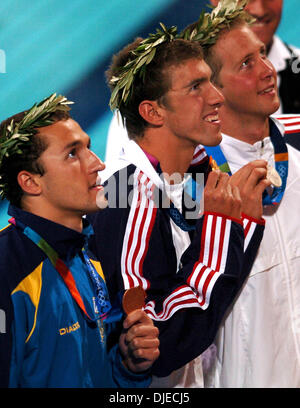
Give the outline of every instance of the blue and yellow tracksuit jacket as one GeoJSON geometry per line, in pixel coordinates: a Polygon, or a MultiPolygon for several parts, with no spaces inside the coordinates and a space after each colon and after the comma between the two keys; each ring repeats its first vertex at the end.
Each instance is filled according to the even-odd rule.
{"type": "MultiPolygon", "coordinates": [[[[13,224],[0,232],[0,246],[1,250],[0,267],[0,387],[147,387],[151,381],[148,375],[130,373],[122,364],[118,346],[118,335],[116,336],[116,324],[105,324],[105,339],[100,334],[96,323],[90,322],[86,319],[59,274],[44,253],[13,224]],[[117,339],[110,341],[111,337],[117,339]]],[[[86,224],[82,234],[12,206],[9,207],[9,214],[29,226],[45,239],[69,267],[72,263],[72,274],[88,314],[95,317],[93,303],[94,290],[80,253],[91,227],[86,224]]],[[[98,273],[102,274],[101,265],[89,255],[98,273]]]]}

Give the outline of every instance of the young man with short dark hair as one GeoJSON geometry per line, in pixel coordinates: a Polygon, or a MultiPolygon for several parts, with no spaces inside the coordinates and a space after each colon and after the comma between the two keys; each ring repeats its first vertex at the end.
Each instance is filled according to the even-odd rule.
{"type": "Polygon", "coordinates": [[[162,25],[160,30],[143,40],[139,39],[125,48],[114,60],[107,76],[112,89],[110,106],[120,112],[131,139],[116,162],[109,163],[105,177],[107,181],[108,207],[91,216],[95,232],[95,251],[100,254],[104,269],[108,269],[112,278],[108,283],[116,292],[139,285],[143,287],[147,294],[145,309],[160,329],[160,357],[152,368],[159,378],[152,383],[156,386],[202,387],[203,383],[200,354],[212,341],[227,308],[240,288],[256,253],[265,226],[261,216],[261,195],[267,184],[265,162],[258,160],[240,170],[241,184],[247,187],[247,198],[241,203],[238,185],[232,186],[230,178],[218,171],[212,172],[208,157],[200,144],[217,145],[221,140],[218,112],[224,101],[222,95],[210,82],[211,70],[203,59],[202,47],[195,43],[177,38],[175,27],[167,29],[162,25]],[[199,199],[203,192],[204,182],[204,213],[199,214],[199,199]],[[158,297],[165,294],[162,302],[158,297]]]}
{"type": "Polygon", "coordinates": [[[14,116],[0,124],[0,184],[1,196],[9,200],[10,225],[0,232],[1,257],[0,262],[0,308],[5,314],[5,332],[0,332],[0,387],[145,387],[149,385],[151,376],[148,370],[159,354],[158,345],[158,331],[143,310],[135,310],[124,319],[122,331],[122,311],[111,304],[101,265],[89,249],[88,242],[93,232],[91,227],[83,215],[98,208],[96,202],[104,202],[103,188],[97,183],[98,171],[106,167],[90,149],[90,138],[70,116],[67,98],[54,94],[29,110],[14,116]]]}

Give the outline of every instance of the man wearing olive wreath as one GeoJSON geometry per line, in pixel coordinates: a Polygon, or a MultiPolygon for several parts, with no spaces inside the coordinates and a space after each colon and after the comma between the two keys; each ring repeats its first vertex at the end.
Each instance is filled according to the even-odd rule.
{"type": "Polygon", "coordinates": [[[100,172],[101,178],[106,180],[108,207],[90,216],[95,232],[95,251],[101,258],[102,265],[111,278],[107,282],[113,293],[136,286],[142,286],[147,294],[145,310],[154,320],[160,331],[160,356],[152,371],[160,378],[152,386],[167,386],[202,387],[203,383],[200,353],[209,346],[230,303],[241,286],[253,262],[264,228],[261,198],[263,190],[270,183],[266,179],[266,161],[257,160],[246,166],[232,179],[218,170],[212,172],[208,157],[200,144],[217,145],[221,140],[218,112],[224,99],[210,81],[211,71],[203,59],[202,48],[197,43],[178,38],[175,26],[168,29],[161,24],[161,29],[144,40],[138,39],[115,56],[108,72],[108,78],[112,91],[110,106],[119,111],[125,123],[130,139],[118,160],[109,164],[105,173],[100,172]],[[204,213],[200,215],[198,205],[199,194],[197,182],[201,173],[206,183],[204,194],[204,213]],[[158,296],[167,295],[163,302],[158,301],[158,296]],[[187,196],[193,205],[187,206],[187,196]],[[192,207],[196,208],[191,219],[192,207]],[[240,189],[244,199],[240,201],[240,189]]]}
{"type": "MultiPolygon", "coordinates": [[[[255,20],[251,26],[252,30],[257,36],[266,46],[266,53],[268,58],[274,67],[277,73],[278,92],[281,103],[275,114],[300,114],[300,77],[299,73],[300,63],[300,49],[290,44],[286,43],[276,35],[276,31],[280,23],[284,5],[284,0],[250,0],[244,8],[255,20]]],[[[209,0],[213,6],[217,6],[220,0],[209,0]]]]}
{"type": "Polygon", "coordinates": [[[122,311],[111,304],[101,265],[89,249],[88,240],[93,232],[92,227],[82,215],[97,209],[96,201],[105,203],[102,187],[96,184],[97,172],[105,166],[90,149],[90,138],[69,115],[69,102],[65,97],[53,95],[26,111],[20,112],[0,124],[0,194],[10,201],[9,212],[9,226],[0,232],[0,307],[5,317],[5,330],[0,332],[0,387],[42,388],[51,387],[145,387],[150,384],[151,375],[148,369],[159,354],[158,330],[143,310],[131,311],[122,323],[122,311]]]}
{"type": "Polygon", "coordinates": [[[221,126],[223,138],[220,146],[213,148],[208,147],[207,151],[225,172],[236,174],[240,168],[253,159],[264,159],[281,175],[278,185],[275,178],[272,186],[264,196],[264,214],[266,225],[264,236],[250,274],[240,294],[227,315],[215,340],[217,351],[216,357],[206,375],[206,387],[300,387],[300,322],[299,318],[300,302],[300,265],[299,210],[300,152],[286,142],[286,134],[293,138],[293,132],[299,132],[300,126],[270,117],[278,108],[279,102],[275,69],[267,58],[265,46],[253,32],[248,24],[249,16],[243,11],[246,1],[240,2],[241,12],[234,16],[234,10],[237,2],[229,1],[220,1],[218,7],[185,30],[184,36],[199,42],[203,46],[205,59],[213,71],[213,83],[223,93],[225,100],[220,110],[221,126]],[[224,8],[230,17],[230,21],[224,19],[224,8]]]}

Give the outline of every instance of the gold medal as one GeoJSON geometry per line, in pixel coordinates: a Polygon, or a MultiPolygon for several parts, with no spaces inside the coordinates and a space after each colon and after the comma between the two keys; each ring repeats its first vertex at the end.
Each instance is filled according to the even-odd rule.
{"type": "Polygon", "coordinates": [[[219,169],[219,167],[216,162],[212,157],[213,156],[210,156],[209,161],[209,163],[211,167],[212,171],[215,171],[219,169]]]}
{"type": "Polygon", "coordinates": [[[128,314],[134,310],[143,308],[146,296],[146,294],[144,290],[141,286],[137,286],[126,290],[123,296],[122,303],[123,309],[126,314],[128,314]]]}
{"type": "Polygon", "coordinates": [[[276,170],[275,169],[275,168],[269,165],[267,167],[267,174],[266,178],[271,182],[274,187],[280,187],[282,184],[282,180],[280,176],[276,170]]]}

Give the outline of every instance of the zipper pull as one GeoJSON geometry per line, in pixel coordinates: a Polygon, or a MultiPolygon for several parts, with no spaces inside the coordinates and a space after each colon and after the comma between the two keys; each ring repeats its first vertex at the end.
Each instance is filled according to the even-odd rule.
{"type": "Polygon", "coordinates": [[[261,141],[260,154],[262,158],[264,151],[264,140],[261,141]]]}

